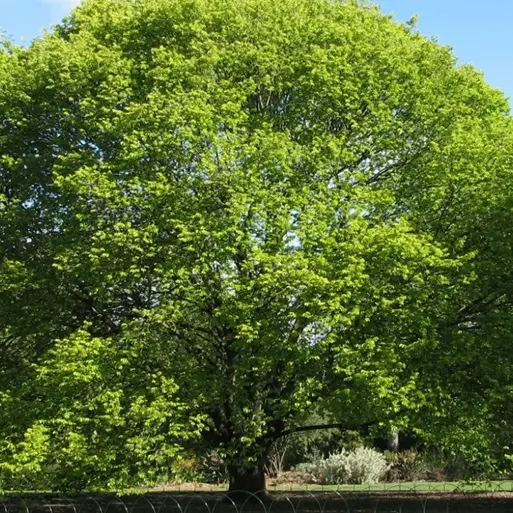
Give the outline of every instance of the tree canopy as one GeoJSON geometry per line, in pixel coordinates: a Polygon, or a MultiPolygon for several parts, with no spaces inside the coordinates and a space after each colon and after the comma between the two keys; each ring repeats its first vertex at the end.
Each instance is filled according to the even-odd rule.
{"type": "Polygon", "coordinates": [[[273,440],[300,427],[311,410],[330,412],[334,423],[352,428],[393,421],[472,454],[504,447],[511,415],[512,327],[513,134],[508,101],[469,66],[458,66],[450,50],[418,34],[412,26],[394,23],[371,5],[319,0],[86,0],[69,18],[24,49],[5,42],[0,59],[0,473],[48,481],[50,486],[113,487],[160,478],[191,443],[217,448],[229,464],[232,489],[257,490],[263,486],[263,458],[273,440]]]}

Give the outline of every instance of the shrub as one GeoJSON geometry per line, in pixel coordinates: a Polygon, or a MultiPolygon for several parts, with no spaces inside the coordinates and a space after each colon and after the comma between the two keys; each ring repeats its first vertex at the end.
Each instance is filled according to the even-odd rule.
{"type": "Polygon", "coordinates": [[[339,453],[330,455],[329,458],[317,457],[310,462],[301,464],[296,467],[297,472],[303,472],[311,476],[313,482],[323,484],[339,484],[347,482],[348,469],[346,463],[346,457],[347,453],[344,450],[339,453]]]}
{"type": "Polygon", "coordinates": [[[352,484],[373,483],[378,481],[383,478],[388,468],[384,455],[373,449],[364,447],[359,447],[351,451],[342,450],[338,453],[332,454],[326,458],[318,458],[309,463],[302,464],[297,467],[297,470],[305,472],[311,475],[313,481],[322,484],[352,484]]]}
{"type": "Polygon", "coordinates": [[[219,454],[214,451],[205,453],[203,452],[198,455],[190,454],[177,460],[171,469],[170,480],[175,483],[195,483],[218,484],[226,482],[228,478],[227,468],[224,460],[219,454]]]}
{"type": "Polygon", "coordinates": [[[408,481],[417,480],[416,478],[418,474],[423,472],[422,463],[419,453],[413,450],[396,452],[385,451],[384,455],[389,465],[386,478],[387,481],[408,481]]]}
{"type": "Polygon", "coordinates": [[[411,450],[396,453],[385,451],[385,455],[386,459],[389,464],[389,469],[386,477],[387,481],[451,481],[463,479],[472,479],[486,477],[480,475],[474,470],[460,457],[452,456],[439,450],[429,450],[421,453],[411,450]]]}
{"type": "Polygon", "coordinates": [[[347,454],[347,461],[349,470],[348,483],[372,483],[377,482],[383,478],[388,468],[388,465],[384,456],[379,452],[373,449],[364,447],[359,447],[347,454]]]}
{"type": "Polygon", "coordinates": [[[265,472],[268,477],[273,478],[278,478],[281,474],[284,468],[285,459],[289,448],[290,438],[288,437],[283,437],[276,440],[271,446],[265,465],[265,472]]]}
{"type": "MultiPolygon", "coordinates": [[[[425,476],[423,479],[429,481],[451,481],[470,478],[471,479],[488,477],[485,475],[480,476],[478,472],[474,471],[469,472],[470,469],[469,462],[465,461],[463,457],[459,456],[455,456],[436,449],[432,449],[423,453],[420,462],[422,470],[425,476]]],[[[482,458],[484,462],[486,458],[484,454],[482,458]]]]}
{"type": "Polygon", "coordinates": [[[199,480],[204,483],[213,484],[218,484],[225,483],[228,478],[228,473],[226,463],[222,456],[215,451],[211,451],[202,459],[198,467],[199,480]]]}
{"type": "Polygon", "coordinates": [[[176,460],[170,471],[170,480],[175,483],[195,482],[199,481],[199,471],[198,473],[199,462],[197,458],[193,455],[189,455],[176,460]]]}

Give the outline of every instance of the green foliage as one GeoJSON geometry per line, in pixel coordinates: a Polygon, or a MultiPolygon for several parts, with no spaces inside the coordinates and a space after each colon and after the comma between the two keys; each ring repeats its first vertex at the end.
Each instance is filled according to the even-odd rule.
{"type": "Polygon", "coordinates": [[[198,468],[199,464],[198,458],[194,455],[185,455],[173,462],[172,466],[169,470],[169,477],[166,481],[177,483],[193,483],[200,482],[201,480],[198,468]]]}
{"type": "Polygon", "coordinates": [[[0,472],[54,488],[109,488],[160,479],[193,446],[216,450],[229,468],[262,466],[269,446],[280,435],[304,424],[309,411],[326,411],[346,429],[380,422],[416,428],[449,450],[499,457],[511,426],[512,238],[513,133],[507,100],[470,67],[456,67],[453,55],[407,26],[395,24],[372,6],[322,0],[85,0],[60,26],[25,49],[4,43],[0,57],[0,472]]]}
{"type": "Polygon", "coordinates": [[[228,476],[228,472],[227,465],[224,459],[217,454],[216,451],[212,451],[202,458],[198,467],[198,480],[203,483],[216,484],[226,483],[228,476]]]}
{"type": "Polygon", "coordinates": [[[192,404],[184,405],[177,397],[177,387],[174,381],[150,369],[138,369],[140,357],[145,345],[135,341],[124,346],[113,343],[113,339],[92,337],[87,329],[77,330],[69,339],[60,340],[45,354],[45,358],[28,370],[33,372],[32,379],[26,381],[21,393],[34,396],[30,411],[25,411],[27,404],[26,396],[4,395],[1,410],[26,429],[17,432],[12,430],[3,441],[3,456],[0,467],[4,474],[20,480],[31,488],[52,488],[56,482],[67,489],[113,489],[162,479],[164,469],[168,468],[180,452],[185,441],[199,434],[201,425],[196,417],[189,417],[192,404]]]}
{"type": "Polygon", "coordinates": [[[468,458],[468,454],[463,450],[455,454],[435,448],[429,448],[421,452],[413,451],[404,451],[395,453],[386,451],[385,456],[390,466],[387,476],[387,481],[445,481],[443,482],[470,480],[484,480],[495,479],[509,475],[510,467],[508,469],[507,458],[492,454],[483,449],[480,459],[474,458],[468,458]]]}

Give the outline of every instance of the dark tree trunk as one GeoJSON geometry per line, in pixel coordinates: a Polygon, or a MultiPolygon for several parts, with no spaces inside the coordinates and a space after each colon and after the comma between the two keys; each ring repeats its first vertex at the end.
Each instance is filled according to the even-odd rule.
{"type": "Polygon", "coordinates": [[[264,467],[263,463],[252,466],[237,466],[233,465],[228,467],[229,477],[229,488],[228,493],[230,498],[237,501],[254,500],[267,500],[271,497],[267,494],[264,467]]]}

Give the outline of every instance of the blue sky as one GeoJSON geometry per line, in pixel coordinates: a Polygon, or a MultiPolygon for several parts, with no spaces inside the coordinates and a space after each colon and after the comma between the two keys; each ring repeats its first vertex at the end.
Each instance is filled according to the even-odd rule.
{"type": "MultiPolygon", "coordinates": [[[[382,11],[388,13],[393,13],[396,19],[405,21],[415,14],[419,14],[418,27],[423,34],[436,37],[441,44],[450,45],[461,63],[471,63],[484,72],[487,80],[491,85],[504,91],[508,97],[513,98],[513,0],[381,0],[382,11]]],[[[47,27],[61,19],[79,0],[0,0],[0,29],[4,30],[17,41],[29,41],[34,37],[41,33],[43,27],[47,27]]]]}

